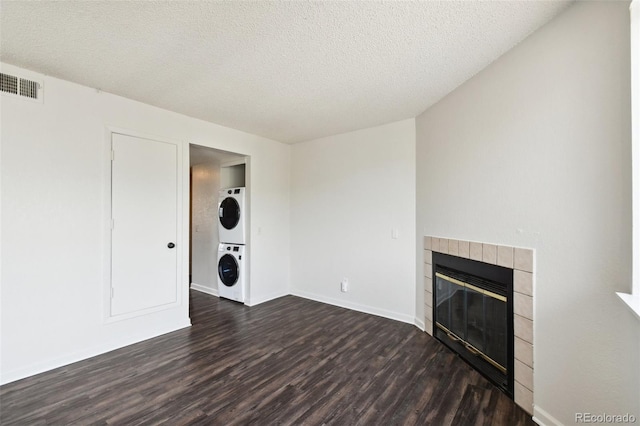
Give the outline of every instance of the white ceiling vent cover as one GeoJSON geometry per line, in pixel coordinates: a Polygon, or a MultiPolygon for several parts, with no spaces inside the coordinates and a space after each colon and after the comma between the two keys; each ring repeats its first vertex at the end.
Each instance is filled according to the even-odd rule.
{"type": "Polygon", "coordinates": [[[0,73],[0,92],[4,95],[17,98],[39,102],[42,102],[43,87],[42,82],[19,77],[17,76],[4,73],[0,73]]]}

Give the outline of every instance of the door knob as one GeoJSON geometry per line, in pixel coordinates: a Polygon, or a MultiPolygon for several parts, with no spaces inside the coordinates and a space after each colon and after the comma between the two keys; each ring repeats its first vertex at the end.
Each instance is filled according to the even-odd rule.
{"type": "Polygon", "coordinates": [[[169,242],[167,245],[168,248],[171,249],[175,247],[175,244],[173,242],[169,242]]]}

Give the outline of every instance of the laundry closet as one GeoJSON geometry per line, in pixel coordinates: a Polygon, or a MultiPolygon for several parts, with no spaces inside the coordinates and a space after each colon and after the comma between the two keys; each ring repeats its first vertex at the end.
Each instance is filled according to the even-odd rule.
{"type": "Polygon", "coordinates": [[[193,289],[237,302],[245,303],[248,284],[247,277],[248,196],[246,187],[247,161],[246,156],[196,145],[190,145],[190,250],[189,269],[190,285],[193,289]]]}

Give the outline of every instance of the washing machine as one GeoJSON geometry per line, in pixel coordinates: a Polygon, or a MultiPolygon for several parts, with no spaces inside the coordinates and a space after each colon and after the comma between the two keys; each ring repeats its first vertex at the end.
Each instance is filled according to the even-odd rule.
{"type": "Polygon", "coordinates": [[[245,257],[245,245],[235,244],[220,243],[218,251],[218,293],[220,297],[244,303],[245,271],[246,258],[245,257]]]}
{"type": "Polygon", "coordinates": [[[245,244],[245,187],[232,188],[224,189],[219,192],[218,212],[219,236],[220,243],[245,244]]]}

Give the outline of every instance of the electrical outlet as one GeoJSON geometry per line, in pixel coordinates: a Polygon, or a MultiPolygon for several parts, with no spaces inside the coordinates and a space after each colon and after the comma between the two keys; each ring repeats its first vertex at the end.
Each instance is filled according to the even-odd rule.
{"type": "Polygon", "coordinates": [[[343,278],[341,282],[341,292],[347,292],[348,290],[348,280],[347,278],[343,278]]]}

